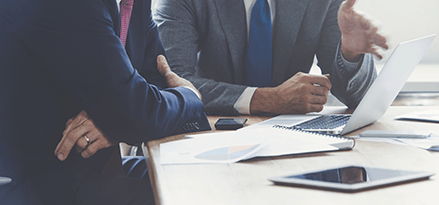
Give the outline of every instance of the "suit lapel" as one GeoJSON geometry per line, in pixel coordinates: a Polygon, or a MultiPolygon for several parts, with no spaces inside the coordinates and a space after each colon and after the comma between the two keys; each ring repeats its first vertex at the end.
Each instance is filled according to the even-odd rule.
{"type": "Polygon", "coordinates": [[[227,41],[232,60],[234,71],[234,78],[236,84],[243,84],[245,54],[247,46],[247,31],[245,11],[244,4],[242,0],[215,0],[218,12],[220,23],[227,41]]]}
{"type": "Polygon", "coordinates": [[[113,29],[116,35],[119,36],[120,34],[120,17],[117,4],[115,0],[108,0],[105,2],[108,7],[108,8],[110,12],[113,23],[113,29]]]}
{"type": "Polygon", "coordinates": [[[272,85],[275,86],[281,84],[283,81],[285,72],[288,68],[287,66],[291,57],[293,50],[299,31],[302,20],[309,0],[276,0],[276,13],[273,32],[273,58],[272,85]]]}
{"type": "Polygon", "coordinates": [[[144,8],[144,1],[140,0],[135,0],[134,3],[128,31],[126,45],[126,50],[129,57],[134,68],[140,69],[143,65],[143,58],[145,51],[146,46],[146,42],[143,36],[145,33],[147,28],[144,22],[145,17],[142,15],[150,14],[142,9],[150,9],[148,8],[144,8]]]}

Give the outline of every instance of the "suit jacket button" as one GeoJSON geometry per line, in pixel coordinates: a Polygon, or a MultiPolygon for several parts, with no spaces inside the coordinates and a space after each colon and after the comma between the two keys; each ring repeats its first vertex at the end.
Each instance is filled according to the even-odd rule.
{"type": "Polygon", "coordinates": [[[188,124],[184,124],[186,125],[183,125],[182,129],[185,131],[189,131],[188,124]]]}
{"type": "Polygon", "coordinates": [[[195,130],[195,126],[194,123],[190,123],[190,129],[191,131],[195,130]]]}

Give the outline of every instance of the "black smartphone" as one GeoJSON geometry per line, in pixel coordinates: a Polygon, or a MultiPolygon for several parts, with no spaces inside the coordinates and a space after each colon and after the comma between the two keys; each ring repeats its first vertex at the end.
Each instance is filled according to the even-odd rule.
{"type": "Polygon", "coordinates": [[[248,120],[245,118],[220,118],[215,124],[215,128],[218,130],[235,130],[243,127],[245,123],[248,120]]]}

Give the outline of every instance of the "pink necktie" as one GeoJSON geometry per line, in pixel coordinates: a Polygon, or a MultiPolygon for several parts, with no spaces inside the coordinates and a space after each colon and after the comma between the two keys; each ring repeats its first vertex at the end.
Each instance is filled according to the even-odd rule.
{"type": "Polygon", "coordinates": [[[120,39],[124,47],[125,47],[126,40],[129,24],[133,6],[133,1],[135,0],[122,0],[120,4],[120,12],[121,22],[120,39]]]}

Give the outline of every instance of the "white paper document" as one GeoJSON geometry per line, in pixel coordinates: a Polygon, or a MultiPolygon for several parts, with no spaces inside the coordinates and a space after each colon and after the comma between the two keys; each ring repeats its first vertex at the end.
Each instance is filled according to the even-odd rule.
{"type": "Polygon", "coordinates": [[[424,139],[396,139],[394,140],[400,141],[404,143],[409,145],[414,146],[428,150],[433,151],[439,151],[439,135],[431,134],[430,134],[428,138],[424,139]]]}
{"type": "Polygon", "coordinates": [[[439,110],[430,110],[426,111],[414,112],[402,115],[396,117],[396,119],[405,120],[414,120],[423,121],[434,122],[438,122],[439,124],[439,110]]]}
{"type": "Polygon", "coordinates": [[[229,136],[224,132],[225,136],[206,137],[193,139],[187,139],[169,142],[160,144],[160,156],[161,164],[189,164],[212,163],[231,163],[250,158],[264,146],[261,138],[241,137],[235,137],[231,135],[229,136]]]}
{"type": "Polygon", "coordinates": [[[274,117],[256,124],[239,129],[240,130],[252,129],[267,128],[271,128],[275,125],[292,126],[299,123],[310,119],[315,117],[315,115],[281,115],[274,117]]]}
{"type": "Polygon", "coordinates": [[[236,131],[232,131],[202,134],[196,135],[187,135],[187,139],[160,144],[160,148],[161,164],[185,164],[208,163],[231,163],[255,157],[279,156],[283,155],[307,153],[338,150],[342,148],[352,148],[354,143],[352,139],[348,139],[335,137],[329,137],[325,135],[319,135],[291,130],[278,129],[270,127],[262,127],[253,129],[244,129],[236,131]]]}
{"type": "Polygon", "coordinates": [[[439,151],[439,135],[433,134],[432,132],[427,138],[423,139],[419,139],[401,138],[372,138],[374,137],[362,138],[360,137],[355,139],[364,141],[385,142],[393,144],[413,146],[431,151],[439,151]]]}

